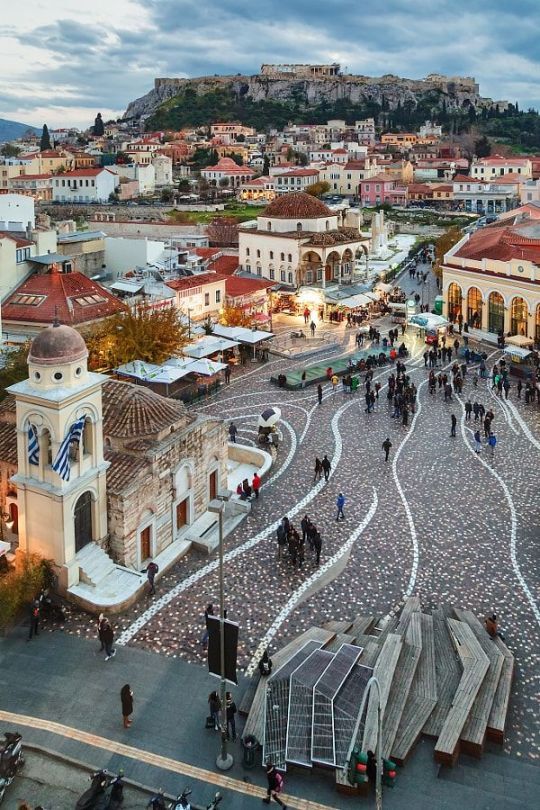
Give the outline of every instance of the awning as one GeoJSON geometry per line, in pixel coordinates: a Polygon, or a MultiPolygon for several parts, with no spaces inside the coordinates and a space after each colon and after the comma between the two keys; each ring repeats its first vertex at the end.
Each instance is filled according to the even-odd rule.
{"type": "Polygon", "coordinates": [[[229,327],[217,324],[213,328],[213,334],[222,337],[237,341],[244,344],[253,345],[263,340],[267,340],[274,337],[273,333],[261,330],[251,329],[240,327],[229,327]]]}
{"type": "Polygon", "coordinates": [[[186,367],[186,372],[198,374],[205,376],[212,376],[222,370],[226,369],[228,364],[212,361],[206,358],[194,361],[192,364],[186,367]]]}
{"type": "Polygon", "coordinates": [[[36,256],[31,256],[29,260],[36,263],[43,265],[49,265],[71,261],[73,257],[57,253],[49,253],[44,255],[36,256]]]}
{"type": "Polygon", "coordinates": [[[238,341],[235,341],[210,335],[202,338],[196,343],[189,345],[183,349],[183,353],[189,357],[197,359],[209,356],[215,353],[223,351],[234,347],[238,345],[238,341]]]}
{"type": "Polygon", "coordinates": [[[129,292],[133,294],[138,294],[142,290],[144,286],[144,282],[117,281],[111,285],[110,289],[115,292],[129,292]]]}
{"type": "Polygon", "coordinates": [[[513,335],[505,338],[505,344],[511,344],[512,346],[524,348],[533,347],[534,343],[533,339],[525,336],[519,335],[513,335]]]}
{"type": "MultiPolygon", "coordinates": [[[[190,373],[191,369],[189,367],[183,368],[176,368],[167,364],[159,365],[153,364],[138,360],[135,360],[117,368],[116,372],[121,375],[128,376],[142,381],[165,384],[169,384],[174,382],[190,373]]],[[[189,365],[194,365],[192,361],[189,365]]]]}
{"type": "Polygon", "coordinates": [[[335,302],[336,306],[341,306],[349,309],[353,309],[362,306],[366,306],[370,304],[372,300],[363,293],[359,293],[361,294],[351,296],[335,302]]]}

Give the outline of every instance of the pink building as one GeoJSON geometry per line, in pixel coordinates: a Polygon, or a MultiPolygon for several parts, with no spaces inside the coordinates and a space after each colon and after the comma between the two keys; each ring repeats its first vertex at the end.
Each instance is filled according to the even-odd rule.
{"type": "Polygon", "coordinates": [[[227,180],[230,187],[236,188],[252,179],[256,172],[248,166],[239,166],[232,158],[226,157],[222,157],[216,165],[207,167],[201,170],[201,176],[207,180],[212,185],[219,185],[221,181],[227,180]]]}
{"type": "Polygon", "coordinates": [[[370,207],[387,203],[394,205],[401,205],[405,206],[407,203],[407,187],[399,185],[399,181],[389,175],[379,174],[368,179],[362,180],[359,187],[361,203],[363,206],[370,207]]]}

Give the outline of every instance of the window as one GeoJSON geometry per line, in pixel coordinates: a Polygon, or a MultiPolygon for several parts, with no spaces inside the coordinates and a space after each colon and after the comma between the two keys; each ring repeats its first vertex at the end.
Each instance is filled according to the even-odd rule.
{"type": "Polygon", "coordinates": [[[221,302],[221,290],[216,290],[215,293],[215,303],[218,304],[221,302]]]}
{"type": "Polygon", "coordinates": [[[275,273],[274,269],[270,269],[269,272],[269,277],[271,280],[275,280],[275,273]]]}
{"type": "Polygon", "coordinates": [[[210,295],[209,293],[205,293],[204,296],[204,304],[206,307],[209,306],[210,302],[210,295]]]}
{"type": "Polygon", "coordinates": [[[257,259],[258,258],[262,257],[261,256],[261,252],[258,248],[256,252],[257,259]]]}
{"type": "Polygon", "coordinates": [[[301,232],[302,230],[302,224],[303,223],[299,222],[296,224],[296,228],[297,232],[301,232]]]}
{"type": "Polygon", "coordinates": [[[280,255],[281,262],[282,261],[286,260],[285,259],[285,254],[282,252],[280,255]]]}
{"type": "Polygon", "coordinates": [[[286,280],[286,275],[284,270],[281,270],[280,273],[280,278],[282,282],[285,282],[286,280]]]}
{"type": "Polygon", "coordinates": [[[293,284],[293,276],[292,272],[289,272],[288,275],[288,282],[289,284],[293,284]]]}
{"type": "Polygon", "coordinates": [[[257,266],[256,271],[258,276],[262,276],[262,270],[260,266],[257,266]]]}
{"type": "Polygon", "coordinates": [[[292,254],[289,253],[288,256],[288,262],[291,263],[292,261],[292,254]]]}
{"type": "Polygon", "coordinates": [[[271,251],[270,250],[269,255],[270,260],[273,260],[274,258],[274,253],[275,252],[271,251]]]}
{"type": "Polygon", "coordinates": [[[250,264],[246,264],[245,268],[247,272],[251,272],[251,266],[250,264]]]}
{"type": "Polygon", "coordinates": [[[272,230],[272,227],[270,222],[268,222],[267,225],[267,230],[270,231],[272,230]]]}
{"type": "Polygon", "coordinates": [[[246,256],[250,256],[250,248],[248,247],[246,247],[246,256]]]}
{"type": "Polygon", "coordinates": [[[11,303],[16,305],[35,306],[39,306],[46,298],[46,296],[42,295],[18,294],[12,299],[11,303]]]}

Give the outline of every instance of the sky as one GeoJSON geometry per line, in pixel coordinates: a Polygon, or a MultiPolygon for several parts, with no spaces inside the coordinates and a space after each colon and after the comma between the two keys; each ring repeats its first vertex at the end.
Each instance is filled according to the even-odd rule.
{"type": "Polygon", "coordinates": [[[340,62],[345,72],[376,76],[388,73],[419,79],[432,72],[476,76],[482,95],[540,109],[540,0],[338,0],[103,0],[26,0],[23,12],[14,3],[3,0],[0,22],[0,117],[52,128],[69,126],[88,127],[99,110],[105,119],[120,117],[129,102],[151,90],[155,77],[177,77],[258,72],[262,62],[340,62]]]}

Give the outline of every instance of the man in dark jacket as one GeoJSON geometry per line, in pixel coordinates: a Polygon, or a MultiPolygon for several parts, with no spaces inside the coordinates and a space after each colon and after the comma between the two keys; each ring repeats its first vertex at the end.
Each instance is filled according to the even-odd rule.
{"type": "Polygon", "coordinates": [[[331,463],[327,457],[326,453],[321,463],[323,468],[324,473],[325,481],[328,481],[331,468],[331,463]]]}
{"type": "Polygon", "coordinates": [[[113,648],[114,636],[114,632],[111,624],[106,618],[104,625],[102,633],[103,640],[105,647],[106,654],[105,661],[107,661],[111,658],[115,656],[116,652],[113,648]]]}
{"type": "Polygon", "coordinates": [[[31,640],[33,635],[39,635],[39,625],[40,611],[39,602],[37,599],[32,602],[30,610],[30,628],[28,640],[31,640]]]}
{"type": "Polygon", "coordinates": [[[147,577],[149,585],[149,595],[155,595],[155,577],[159,570],[158,566],[152,559],[146,569],[147,577]]]}
{"type": "Polygon", "coordinates": [[[385,461],[387,462],[389,457],[389,453],[392,446],[392,444],[388,437],[383,441],[382,446],[383,451],[384,449],[385,455],[385,461]]]}

